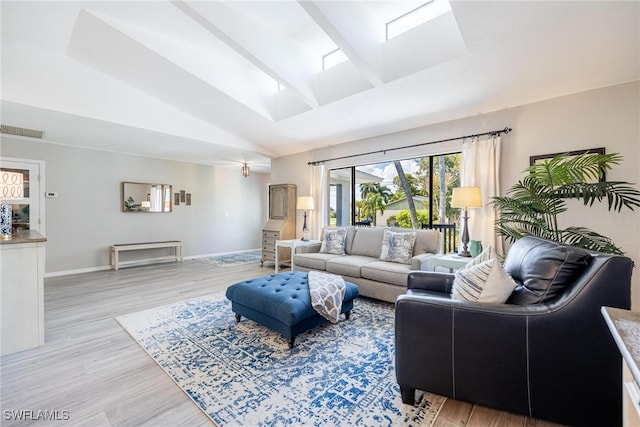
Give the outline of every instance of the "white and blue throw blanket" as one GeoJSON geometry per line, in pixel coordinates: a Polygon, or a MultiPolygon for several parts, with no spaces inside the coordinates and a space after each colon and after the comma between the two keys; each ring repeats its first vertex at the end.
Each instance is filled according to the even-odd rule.
{"type": "Polygon", "coordinates": [[[321,315],[332,323],[337,323],[341,314],[342,304],[344,298],[346,287],[344,280],[341,276],[323,272],[315,271],[308,272],[308,283],[311,297],[312,307],[321,315]]]}

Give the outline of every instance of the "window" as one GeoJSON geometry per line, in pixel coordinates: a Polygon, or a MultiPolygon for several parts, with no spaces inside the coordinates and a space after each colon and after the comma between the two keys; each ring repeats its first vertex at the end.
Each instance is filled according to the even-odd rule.
{"type": "Polygon", "coordinates": [[[431,0],[426,3],[386,23],[386,41],[417,26],[427,21],[432,17],[428,7],[427,6],[434,0],[431,0]]]}
{"type": "Polygon", "coordinates": [[[335,169],[330,171],[329,176],[330,191],[329,198],[329,226],[346,226],[351,224],[353,197],[353,179],[352,175],[354,171],[353,168],[344,168],[342,169],[335,169]]]}
{"type": "MultiPolygon", "coordinates": [[[[330,170],[330,225],[341,226],[353,224],[363,225],[368,224],[380,226],[395,226],[413,228],[408,201],[394,161],[340,169],[330,170]]],[[[450,204],[452,189],[459,186],[461,153],[449,154],[410,159],[400,161],[415,208],[418,221],[417,227],[426,227],[431,228],[436,224],[457,224],[460,210],[451,208],[450,204]]]]}
{"type": "Polygon", "coordinates": [[[342,50],[339,48],[327,54],[322,57],[322,67],[323,71],[328,69],[338,64],[347,60],[348,59],[342,50]]]}

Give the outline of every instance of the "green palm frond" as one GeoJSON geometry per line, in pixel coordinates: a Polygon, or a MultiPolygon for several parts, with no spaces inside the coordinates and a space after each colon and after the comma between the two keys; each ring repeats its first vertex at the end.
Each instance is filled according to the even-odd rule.
{"type": "Polygon", "coordinates": [[[504,197],[494,197],[491,202],[499,211],[499,217],[495,223],[496,232],[510,241],[514,241],[526,235],[537,236],[597,251],[618,254],[622,252],[610,239],[584,227],[570,227],[563,230],[558,227],[558,216],[566,212],[568,208],[567,199],[579,199],[587,206],[606,200],[609,210],[621,211],[623,207],[632,210],[640,205],[640,193],[633,184],[619,181],[599,182],[603,174],[622,161],[622,156],[618,154],[604,154],[586,153],[571,157],[562,155],[533,165],[524,170],[527,175],[510,188],[504,197]]]}
{"type": "Polygon", "coordinates": [[[640,207],[640,198],[636,189],[626,182],[614,181],[606,181],[608,182],[582,183],[565,184],[555,189],[554,193],[557,197],[579,199],[583,201],[584,205],[592,206],[595,201],[601,202],[604,198],[607,200],[609,210],[614,210],[619,212],[624,207],[634,210],[635,207],[640,207]]]}
{"type": "Polygon", "coordinates": [[[623,255],[623,253],[610,238],[601,235],[593,231],[583,227],[570,227],[562,230],[562,234],[563,238],[562,241],[571,245],[591,250],[621,255],[623,255]]]}
{"type": "Polygon", "coordinates": [[[537,181],[546,186],[554,187],[566,184],[570,184],[584,182],[597,181],[610,169],[621,162],[622,156],[616,153],[606,154],[585,153],[576,156],[570,157],[563,155],[557,156],[551,159],[532,165],[526,169],[537,181]]]}

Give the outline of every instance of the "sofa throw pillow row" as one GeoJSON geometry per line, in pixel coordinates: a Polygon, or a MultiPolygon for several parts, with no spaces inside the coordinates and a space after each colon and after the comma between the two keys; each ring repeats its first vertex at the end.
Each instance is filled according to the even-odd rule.
{"type": "Polygon", "coordinates": [[[406,232],[398,233],[385,229],[384,232],[379,260],[407,264],[411,264],[411,259],[413,255],[413,249],[417,234],[414,232],[406,232]]]}
{"type": "Polygon", "coordinates": [[[500,304],[505,303],[518,284],[503,268],[493,249],[489,247],[479,255],[466,266],[458,271],[455,276],[451,295],[453,300],[487,303],[500,304]]]}
{"type": "Polygon", "coordinates": [[[339,255],[345,255],[345,245],[347,233],[347,228],[341,228],[333,230],[326,230],[324,238],[321,244],[320,253],[325,253],[339,255]]]}

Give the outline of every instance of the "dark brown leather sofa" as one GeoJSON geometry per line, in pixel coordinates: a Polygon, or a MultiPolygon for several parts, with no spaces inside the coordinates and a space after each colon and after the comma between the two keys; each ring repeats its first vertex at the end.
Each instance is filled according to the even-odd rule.
{"type": "Polygon", "coordinates": [[[622,400],[621,357],[600,312],[602,305],[630,309],[630,287],[633,261],[626,257],[595,253],[533,237],[525,237],[513,244],[504,262],[505,269],[520,285],[505,304],[485,304],[455,301],[449,297],[455,275],[430,272],[411,272],[408,277],[408,292],[397,299],[395,310],[396,375],[404,403],[413,404],[416,389],[426,391],[488,407],[572,426],[616,426],[622,423],[622,400]]]}

